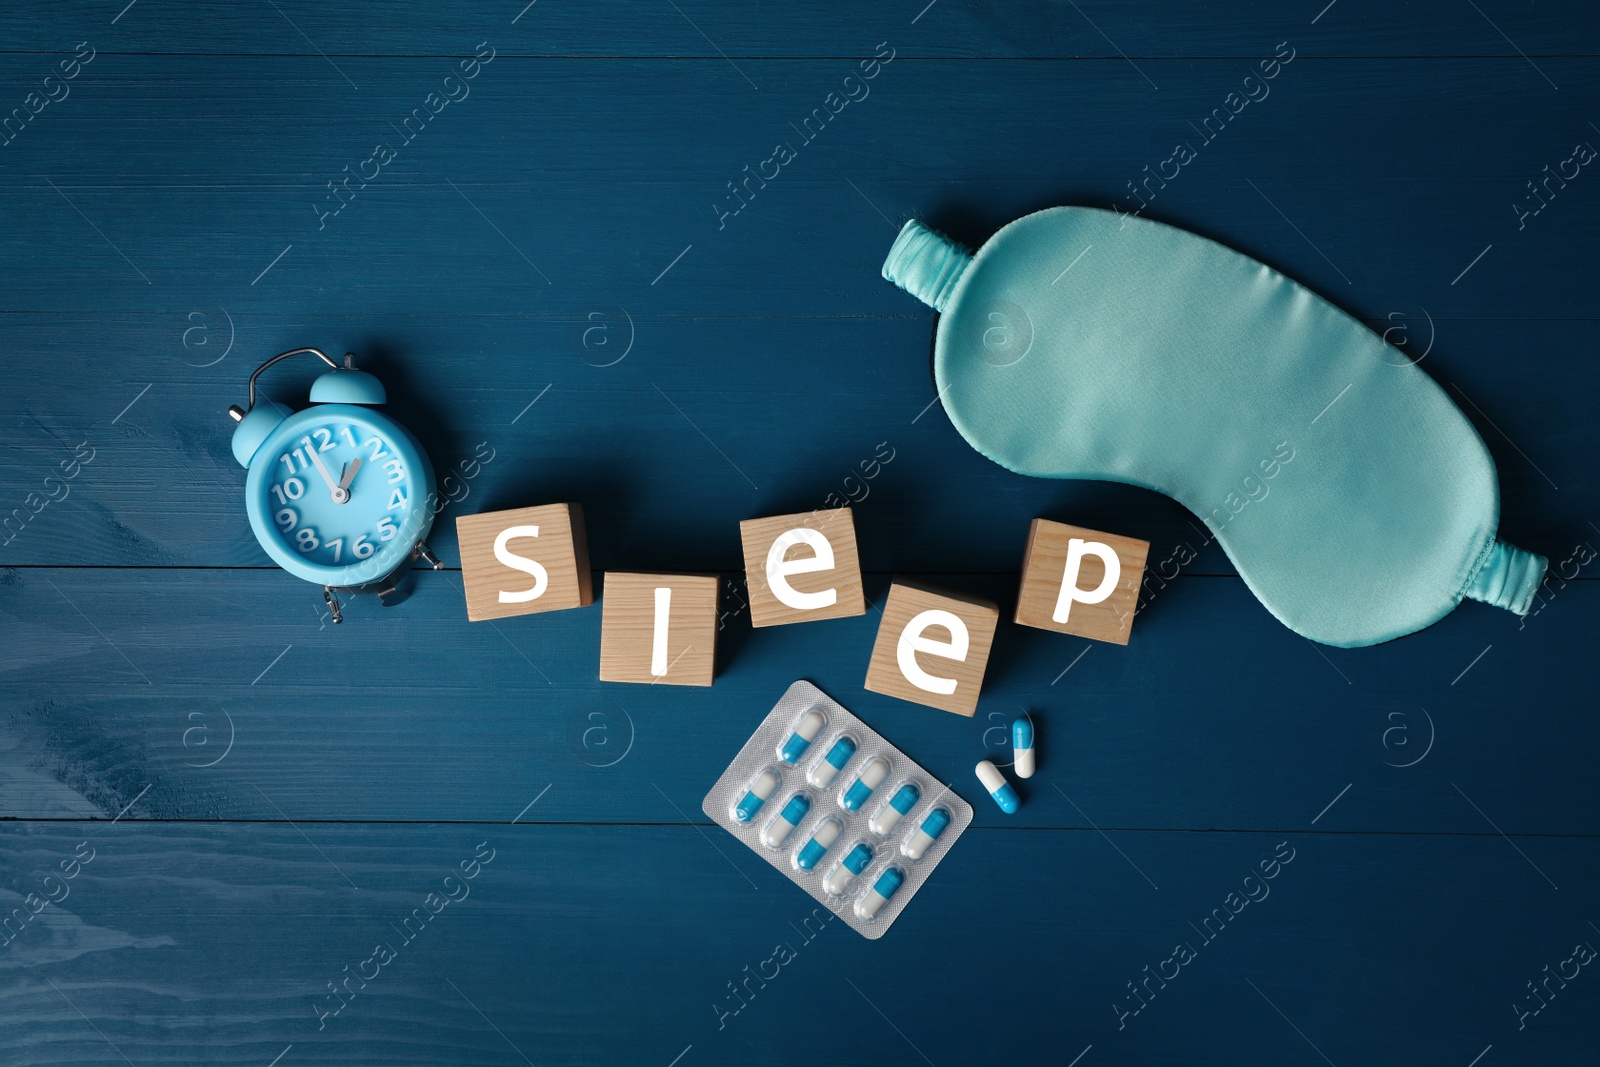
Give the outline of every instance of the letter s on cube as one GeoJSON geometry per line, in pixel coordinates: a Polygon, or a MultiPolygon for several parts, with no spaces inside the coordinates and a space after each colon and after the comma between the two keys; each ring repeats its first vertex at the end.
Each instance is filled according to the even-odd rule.
{"type": "Polygon", "coordinates": [[[519,615],[587,606],[594,600],[582,506],[564,503],[457,517],[457,527],[468,616],[470,621],[483,621],[519,615]]]}
{"type": "Polygon", "coordinates": [[[1031,525],[1024,557],[1015,620],[1016,624],[1125,645],[1129,642],[1149,549],[1148,542],[1036,518],[1031,525]]]}
{"type": "Polygon", "coordinates": [[[745,520],[740,525],[753,627],[762,627],[865,614],[866,608],[851,508],[840,508],[811,513],[745,520]]]}
{"type": "Polygon", "coordinates": [[[886,600],[865,683],[867,690],[970,717],[974,714],[998,620],[998,608],[993,603],[951,591],[896,580],[886,600]]]}

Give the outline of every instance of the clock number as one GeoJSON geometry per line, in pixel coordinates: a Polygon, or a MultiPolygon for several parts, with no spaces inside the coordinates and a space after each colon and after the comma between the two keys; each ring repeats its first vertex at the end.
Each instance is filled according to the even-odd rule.
{"type": "Polygon", "coordinates": [[[296,448],[292,454],[299,462],[301,471],[309,469],[310,465],[305,452],[302,448],[296,448]]]}
{"type": "Polygon", "coordinates": [[[369,459],[370,462],[376,462],[381,458],[389,454],[384,448],[381,440],[375,436],[367,439],[364,443],[364,447],[370,446],[372,450],[369,459]]]}
{"type": "Polygon", "coordinates": [[[349,426],[343,426],[340,430],[346,440],[352,448],[358,447],[356,440],[349,426]]]}
{"type": "Polygon", "coordinates": [[[326,542],[325,545],[333,550],[333,561],[336,565],[340,560],[341,551],[343,544],[343,538],[335,538],[326,542]]]}
{"type": "Polygon", "coordinates": [[[311,431],[312,435],[318,438],[317,450],[319,453],[328,451],[335,447],[332,440],[332,432],[325,428],[318,428],[311,431]]]}
{"type": "Polygon", "coordinates": [[[275,520],[280,527],[286,532],[292,530],[295,526],[297,522],[297,516],[293,509],[287,508],[283,508],[275,514],[275,520]]]}
{"type": "Polygon", "coordinates": [[[296,472],[290,455],[286,453],[280,456],[280,461],[285,464],[289,475],[292,475],[296,472]]]}
{"type": "Polygon", "coordinates": [[[319,547],[319,541],[313,527],[308,526],[300,529],[296,535],[299,550],[303,553],[311,551],[319,547]]]}
{"type": "Polygon", "coordinates": [[[351,548],[353,553],[357,559],[365,559],[371,555],[375,550],[375,546],[367,542],[364,535],[359,535],[352,543],[351,548]]]}
{"type": "Polygon", "coordinates": [[[406,474],[403,462],[398,459],[385,460],[384,466],[388,474],[389,484],[393,485],[405,480],[406,474]]]}
{"type": "Polygon", "coordinates": [[[280,505],[284,504],[289,500],[297,500],[303,495],[304,485],[299,479],[290,477],[281,485],[274,485],[270,487],[272,493],[276,495],[280,505]]]}
{"type": "Polygon", "coordinates": [[[378,520],[377,524],[381,542],[386,542],[392,539],[398,532],[396,528],[388,517],[384,516],[378,520]]]}
{"type": "Polygon", "coordinates": [[[406,507],[406,500],[402,495],[400,489],[397,488],[392,490],[387,510],[391,511],[402,510],[406,507]]]}

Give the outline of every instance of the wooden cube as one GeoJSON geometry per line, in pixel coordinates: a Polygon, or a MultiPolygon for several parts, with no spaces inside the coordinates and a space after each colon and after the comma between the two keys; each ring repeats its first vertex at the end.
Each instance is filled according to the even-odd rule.
{"type": "Polygon", "coordinates": [[[761,627],[865,614],[866,609],[852,511],[848,507],[810,513],[746,520],[740,523],[752,626],[761,627]]]}
{"type": "Polygon", "coordinates": [[[599,675],[601,681],[699,686],[709,686],[713,683],[719,577],[702,575],[622,573],[607,572],[602,593],[602,626],[599,675]]]}
{"type": "Polygon", "coordinates": [[[891,587],[884,609],[865,683],[868,690],[970,717],[974,714],[998,620],[996,604],[958,593],[898,580],[891,587]]]}
{"type": "Polygon", "coordinates": [[[1144,541],[1086,529],[1037,518],[1031,525],[1025,553],[1015,620],[1016,624],[1075,635],[1124,645],[1128,644],[1150,544],[1144,541]]]}
{"type": "Polygon", "coordinates": [[[586,606],[594,601],[582,507],[577,504],[555,504],[456,517],[468,618],[477,621],[586,606]]]}

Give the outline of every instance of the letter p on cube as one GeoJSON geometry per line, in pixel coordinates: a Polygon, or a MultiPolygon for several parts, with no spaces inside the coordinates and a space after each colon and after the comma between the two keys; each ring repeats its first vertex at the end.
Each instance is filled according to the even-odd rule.
{"type": "Polygon", "coordinates": [[[1031,525],[1025,552],[1015,620],[1016,624],[1125,645],[1129,642],[1149,548],[1146,541],[1081,528],[1037,518],[1031,525]]]}

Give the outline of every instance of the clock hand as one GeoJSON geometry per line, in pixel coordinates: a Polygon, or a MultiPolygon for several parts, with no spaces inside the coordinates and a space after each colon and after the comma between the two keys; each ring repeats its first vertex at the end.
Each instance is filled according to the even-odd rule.
{"type": "Polygon", "coordinates": [[[338,487],[342,489],[348,490],[357,472],[360,468],[363,461],[357,458],[352,460],[348,466],[341,472],[342,474],[338,487]]]}
{"type": "Polygon", "coordinates": [[[329,488],[331,497],[334,503],[345,503],[349,498],[348,490],[340,486],[333,477],[331,472],[320,458],[308,435],[307,436],[302,439],[305,451],[329,488]]]}

